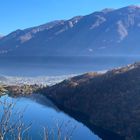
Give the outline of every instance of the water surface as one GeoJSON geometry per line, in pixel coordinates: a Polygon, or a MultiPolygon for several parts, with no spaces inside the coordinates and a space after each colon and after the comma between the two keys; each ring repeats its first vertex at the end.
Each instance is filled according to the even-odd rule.
{"type": "Polygon", "coordinates": [[[5,99],[10,102],[16,102],[16,105],[14,109],[15,111],[19,110],[17,111],[25,110],[23,114],[24,116],[24,120],[23,120],[26,125],[32,123],[32,126],[29,132],[32,137],[32,139],[37,140],[42,140],[43,134],[43,128],[45,127],[49,129],[49,130],[53,129],[57,134],[56,124],[61,125],[63,122],[62,133],[63,137],[65,135],[67,131],[72,132],[70,131],[74,130],[72,136],[71,140],[78,140],[76,139],[83,140],[102,140],[89,129],[83,124],[77,121],[68,115],[61,111],[49,100],[45,98],[40,95],[34,95],[27,98],[13,98],[6,96],[1,97],[0,100],[0,101],[4,101],[5,99]]]}
{"type": "Polygon", "coordinates": [[[31,57],[21,58],[11,57],[7,58],[3,57],[0,57],[0,73],[1,75],[18,76],[47,76],[64,75],[75,74],[79,74],[92,71],[100,71],[114,68],[116,67],[125,66],[125,65],[133,63],[137,61],[140,61],[140,56],[103,56],[89,57],[83,56],[67,57],[63,57],[57,56],[59,57],[31,57]]]}

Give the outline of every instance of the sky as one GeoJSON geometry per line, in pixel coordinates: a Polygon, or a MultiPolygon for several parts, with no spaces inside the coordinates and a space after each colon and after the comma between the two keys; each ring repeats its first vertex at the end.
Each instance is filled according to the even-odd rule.
{"type": "Polygon", "coordinates": [[[140,5],[140,0],[0,0],[0,34],[2,35],[6,35],[11,32],[18,29],[23,29],[39,25],[55,20],[65,19],[69,19],[75,16],[80,15],[85,15],[95,12],[93,11],[98,11],[107,8],[117,8],[124,7],[130,5],[140,5]]]}

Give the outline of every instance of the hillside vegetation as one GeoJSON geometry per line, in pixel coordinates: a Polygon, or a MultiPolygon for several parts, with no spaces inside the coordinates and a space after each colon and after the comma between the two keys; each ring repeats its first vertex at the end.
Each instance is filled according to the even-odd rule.
{"type": "Polygon", "coordinates": [[[97,126],[106,130],[112,131],[120,136],[125,137],[126,140],[140,140],[140,63],[136,63],[132,65],[129,65],[125,67],[113,70],[103,74],[95,73],[89,73],[72,78],[64,81],[51,87],[42,89],[42,93],[46,96],[53,100],[58,106],[65,109],[81,115],[93,125],[97,126]]]}

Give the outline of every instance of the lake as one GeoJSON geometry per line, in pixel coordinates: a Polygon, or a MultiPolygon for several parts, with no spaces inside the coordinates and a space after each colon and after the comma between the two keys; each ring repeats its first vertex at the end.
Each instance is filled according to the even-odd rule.
{"type": "MultiPolygon", "coordinates": [[[[88,57],[82,56],[84,57],[45,57],[37,58],[33,57],[23,58],[15,58],[17,57],[7,58],[1,57],[0,62],[0,74],[2,75],[15,76],[28,76],[32,77],[39,76],[57,76],[73,74],[81,74],[86,72],[95,71],[102,71],[115,68],[118,67],[124,66],[128,64],[133,63],[140,60],[140,56],[116,56],[112,57],[112,56],[107,57],[107,56],[102,57],[96,56],[98,57],[88,57]]],[[[83,123],[79,122],[62,111],[57,108],[52,102],[45,98],[41,96],[31,96],[27,98],[20,98],[16,99],[9,97],[7,97],[8,96],[0,98],[1,101],[5,98],[7,98],[7,100],[12,100],[17,101],[16,105],[15,110],[18,109],[20,110],[25,108],[26,106],[26,109],[24,113],[24,122],[28,124],[28,123],[33,122],[31,131],[32,137],[32,138],[38,140],[42,139],[40,135],[42,135],[43,127],[53,128],[57,122],[61,123],[63,122],[67,124],[68,122],[70,123],[67,127],[67,129],[71,130],[75,126],[77,127],[76,128],[73,133],[72,138],[72,140],[101,140],[100,136],[98,136],[93,132],[86,126],[83,123]]],[[[109,140],[113,140],[111,139],[106,139],[109,140]]],[[[64,129],[65,133],[66,129],[64,129]]]]}
{"type": "MultiPolygon", "coordinates": [[[[63,122],[62,131],[62,135],[65,135],[68,130],[70,134],[72,130],[73,131],[72,138],[72,140],[78,140],[76,139],[83,140],[87,140],[85,139],[92,140],[102,140],[89,129],[83,124],[77,121],[57,108],[51,101],[45,98],[40,95],[36,95],[26,98],[13,98],[6,96],[1,97],[0,100],[0,101],[4,101],[5,100],[8,102],[12,102],[16,103],[14,110],[17,111],[25,110],[23,114],[24,115],[23,122],[27,125],[31,123],[32,123],[31,129],[30,129],[29,133],[32,137],[33,140],[42,140],[43,134],[43,128],[45,127],[49,129],[49,130],[54,129],[54,132],[57,133],[57,129],[56,124],[61,125],[63,122]]],[[[13,117],[15,117],[14,114],[13,117]]],[[[0,109],[1,111],[1,107],[0,109]]]]}
{"type": "Polygon", "coordinates": [[[24,58],[8,57],[0,57],[0,73],[1,75],[18,76],[46,76],[64,75],[75,74],[79,74],[92,71],[99,71],[111,69],[117,67],[124,66],[128,64],[133,63],[137,61],[140,61],[140,56],[105,56],[99,57],[101,56],[91,57],[84,56],[78,57],[61,57],[57,56],[59,57],[28,57],[24,58]]]}

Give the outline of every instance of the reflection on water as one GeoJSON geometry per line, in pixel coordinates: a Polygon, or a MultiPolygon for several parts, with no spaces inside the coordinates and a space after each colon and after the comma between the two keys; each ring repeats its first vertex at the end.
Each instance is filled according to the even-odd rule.
{"type": "Polygon", "coordinates": [[[72,140],[78,140],[76,139],[83,140],[102,140],[89,129],[84,125],[66,114],[58,109],[50,100],[46,99],[45,100],[42,96],[36,95],[35,96],[31,96],[28,98],[13,98],[6,96],[0,98],[0,101],[4,100],[6,97],[6,100],[11,101],[11,100],[15,102],[16,102],[15,110],[23,110],[26,108],[25,112],[24,113],[24,120],[25,124],[30,124],[32,121],[32,128],[30,131],[30,135],[32,135],[32,139],[38,140],[42,140],[43,132],[43,128],[46,127],[50,129],[54,129],[54,131],[58,131],[56,129],[56,124],[64,122],[65,125],[63,125],[62,129],[63,135],[66,134],[66,131],[70,131],[74,127],[76,126],[76,130],[75,128],[72,136],[72,140]],[[66,124],[68,126],[65,126],[66,124]]]}

